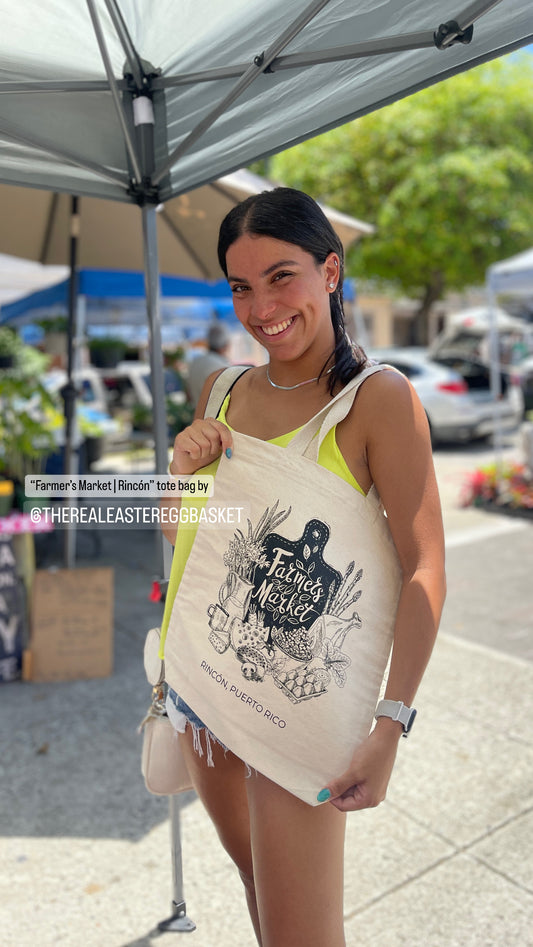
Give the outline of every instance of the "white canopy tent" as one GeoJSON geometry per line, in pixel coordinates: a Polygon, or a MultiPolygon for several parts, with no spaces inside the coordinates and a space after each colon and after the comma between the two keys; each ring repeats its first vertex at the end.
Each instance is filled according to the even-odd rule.
{"type": "Polygon", "coordinates": [[[0,253],[0,307],[35,290],[55,283],[59,280],[68,276],[68,270],[66,266],[48,266],[0,253]]]}
{"type": "Polygon", "coordinates": [[[494,296],[501,295],[516,295],[533,298],[533,247],[519,254],[491,266],[488,271],[487,278],[487,283],[489,290],[494,296]]]}
{"type": "MultiPolygon", "coordinates": [[[[495,404],[501,391],[500,356],[498,309],[498,301],[503,296],[520,296],[533,299],[533,248],[512,257],[494,264],[488,268],[486,278],[486,285],[490,319],[489,342],[492,394],[495,404]]],[[[502,436],[499,425],[495,425],[494,443],[495,451],[495,458],[497,469],[501,468],[502,436]]]]}

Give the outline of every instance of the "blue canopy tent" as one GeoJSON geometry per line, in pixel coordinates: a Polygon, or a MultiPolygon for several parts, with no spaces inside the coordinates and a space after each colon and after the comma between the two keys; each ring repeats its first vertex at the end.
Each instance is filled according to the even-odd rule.
{"type": "MultiPolygon", "coordinates": [[[[92,269],[81,269],[79,273],[79,294],[77,298],[77,329],[79,337],[85,331],[89,337],[111,334],[133,344],[146,343],[148,339],[144,274],[139,272],[92,269]]],[[[213,281],[162,275],[160,279],[161,317],[161,343],[181,343],[205,337],[209,323],[216,317],[237,328],[238,324],[233,311],[231,293],[225,280],[213,281]]],[[[27,295],[0,308],[0,324],[8,324],[18,328],[24,341],[34,344],[42,338],[44,332],[35,325],[36,320],[68,314],[69,304],[69,280],[68,279],[27,295]]]]}
{"type": "MultiPolygon", "coordinates": [[[[146,302],[144,274],[140,272],[94,269],[81,269],[78,274],[78,288],[79,298],[93,325],[104,325],[112,321],[122,324],[129,323],[146,322],[146,302]]],[[[207,311],[209,302],[216,315],[216,303],[222,300],[228,304],[231,299],[231,292],[225,279],[214,281],[162,275],[159,279],[161,296],[168,317],[185,309],[185,301],[193,301],[205,304],[195,309],[199,313],[207,311]]],[[[66,313],[68,309],[70,279],[58,283],[25,296],[0,308],[0,324],[23,326],[43,317],[66,313]]],[[[227,315],[229,306],[222,306],[227,315]]]]}

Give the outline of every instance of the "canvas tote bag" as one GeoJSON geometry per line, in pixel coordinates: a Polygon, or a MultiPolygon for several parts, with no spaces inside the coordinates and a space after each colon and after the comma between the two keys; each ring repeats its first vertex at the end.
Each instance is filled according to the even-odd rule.
{"type": "Polygon", "coordinates": [[[309,804],[317,805],[317,791],[346,769],[356,746],[368,736],[390,651],[400,587],[400,566],[382,505],[374,486],[366,497],[317,462],[319,447],[329,430],[348,414],[358,388],[370,374],[385,368],[381,364],[362,371],[283,448],[233,431],[234,448],[231,459],[221,456],[212,496],[205,507],[247,505],[250,519],[229,531],[201,521],[171,612],[165,647],[166,679],[224,745],[257,770],[309,804]]]}

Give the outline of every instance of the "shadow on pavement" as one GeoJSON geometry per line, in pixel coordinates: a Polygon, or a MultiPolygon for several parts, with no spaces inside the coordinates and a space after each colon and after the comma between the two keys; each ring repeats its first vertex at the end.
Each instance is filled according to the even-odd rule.
{"type": "MultiPolygon", "coordinates": [[[[158,534],[151,530],[98,530],[98,548],[83,535],[79,541],[76,568],[110,566],[114,568],[114,672],[109,678],[43,684],[21,681],[0,685],[0,716],[3,724],[0,740],[0,834],[7,836],[67,836],[137,840],[168,817],[168,799],[151,796],[146,790],[140,770],[141,737],[136,731],[150,703],[150,689],[144,674],[142,655],[146,630],[162,621],[162,604],[149,601],[150,587],[156,571],[158,534]]],[[[62,541],[39,550],[38,567],[62,566],[62,541]]],[[[187,805],[195,794],[184,794],[182,804],[187,805]]]]}

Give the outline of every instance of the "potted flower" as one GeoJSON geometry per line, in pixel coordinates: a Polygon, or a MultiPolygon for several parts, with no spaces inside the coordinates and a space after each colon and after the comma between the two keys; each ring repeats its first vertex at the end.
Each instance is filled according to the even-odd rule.
{"type": "Polygon", "coordinates": [[[0,517],[7,516],[12,507],[14,494],[14,485],[12,480],[4,479],[0,479],[0,517]]]}
{"type": "Polygon", "coordinates": [[[67,341],[68,319],[64,316],[57,316],[53,317],[47,317],[35,322],[44,332],[44,338],[42,344],[42,350],[48,354],[61,356],[62,358],[66,356],[67,348],[67,341]]]}
{"type": "Polygon", "coordinates": [[[29,346],[25,346],[18,340],[15,365],[1,373],[0,398],[0,475],[6,479],[14,482],[15,496],[19,505],[24,501],[24,479],[26,475],[40,471],[46,457],[54,448],[54,439],[47,414],[54,406],[49,394],[39,380],[48,363],[48,358],[29,346]]]}
{"type": "Polygon", "coordinates": [[[484,510],[524,516],[533,516],[533,480],[525,465],[517,462],[506,462],[498,465],[494,463],[480,468],[469,474],[464,485],[461,497],[461,505],[479,507],[484,510]]]}
{"type": "Polygon", "coordinates": [[[104,368],[110,368],[115,367],[120,361],[124,359],[127,349],[126,343],[120,338],[109,336],[91,338],[88,344],[91,362],[95,367],[104,368]]]}

